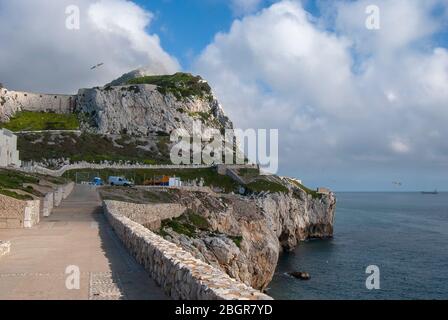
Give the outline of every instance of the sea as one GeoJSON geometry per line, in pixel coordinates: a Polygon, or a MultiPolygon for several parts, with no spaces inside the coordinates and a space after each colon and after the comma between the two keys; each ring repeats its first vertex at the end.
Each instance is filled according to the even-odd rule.
{"type": "Polygon", "coordinates": [[[267,292],[273,298],[283,300],[347,300],[377,300],[411,300],[418,299],[431,300],[448,299],[448,193],[440,193],[436,195],[428,195],[420,193],[338,193],[334,235],[334,239],[309,241],[301,244],[292,252],[281,254],[276,272],[267,292]],[[310,281],[297,280],[287,274],[294,271],[308,272],[311,276],[310,281]]]}

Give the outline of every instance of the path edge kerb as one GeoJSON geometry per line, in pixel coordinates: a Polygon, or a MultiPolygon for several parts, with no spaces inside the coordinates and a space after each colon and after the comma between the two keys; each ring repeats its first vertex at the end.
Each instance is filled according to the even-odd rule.
{"type": "Polygon", "coordinates": [[[143,226],[133,221],[121,214],[116,205],[117,201],[105,200],[103,204],[103,211],[109,223],[117,235],[131,254],[146,270],[153,279],[171,298],[179,300],[273,300],[271,297],[243,283],[232,278],[222,271],[196,258],[175,244],[164,239],[143,226]]]}

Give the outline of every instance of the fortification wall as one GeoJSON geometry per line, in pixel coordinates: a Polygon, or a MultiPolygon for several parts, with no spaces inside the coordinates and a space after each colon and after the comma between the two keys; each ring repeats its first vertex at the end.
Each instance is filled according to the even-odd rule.
{"type": "Polygon", "coordinates": [[[166,293],[174,299],[187,300],[268,300],[272,298],[230,277],[220,270],[196,258],[176,245],[160,237],[143,226],[124,216],[121,211],[125,210],[122,205],[118,206],[116,201],[104,201],[104,212],[109,222],[119,237],[130,252],[145,268],[156,282],[164,289],[166,293]]]}
{"type": "Polygon", "coordinates": [[[75,110],[77,98],[78,97],[75,95],[45,94],[34,93],[15,91],[11,91],[4,88],[0,88],[0,121],[6,121],[18,111],[52,112],[64,114],[65,113],[71,113],[75,110]]]}

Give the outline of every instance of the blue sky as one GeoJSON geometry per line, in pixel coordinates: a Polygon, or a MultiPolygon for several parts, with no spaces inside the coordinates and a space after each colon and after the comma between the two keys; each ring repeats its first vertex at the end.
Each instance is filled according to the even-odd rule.
{"type": "Polygon", "coordinates": [[[213,1],[209,0],[185,0],[181,1],[167,0],[152,0],[148,1],[140,0],[136,0],[135,2],[155,14],[154,22],[149,26],[148,31],[152,33],[157,33],[161,39],[162,45],[166,51],[175,56],[185,68],[189,67],[192,59],[212,41],[216,33],[228,29],[234,18],[231,10],[226,1],[217,0],[213,1]]]}
{"type": "MultiPolygon", "coordinates": [[[[184,69],[190,69],[193,60],[213,39],[218,32],[223,32],[228,30],[235,19],[240,19],[244,15],[235,13],[229,4],[229,0],[133,0],[136,4],[154,13],[154,20],[148,28],[148,32],[158,34],[165,50],[176,57],[180,62],[184,69]]],[[[303,1],[304,8],[314,16],[320,16],[319,5],[319,1],[310,0],[303,1]]],[[[276,1],[272,0],[261,0],[257,10],[260,10],[269,6],[276,1]]]]}

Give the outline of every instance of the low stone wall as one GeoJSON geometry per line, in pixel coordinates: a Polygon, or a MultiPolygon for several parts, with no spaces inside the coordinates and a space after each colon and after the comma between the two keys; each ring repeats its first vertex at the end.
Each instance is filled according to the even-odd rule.
{"type": "Polygon", "coordinates": [[[42,200],[42,213],[43,217],[49,217],[51,214],[54,208],[54,192],[51,192],[47,194],[46,195],[42,200]]]}
{"type": "Polygon", "coordinates": [[[74,189],[74,183],[70,183],[62,186],[58,186],[56,190],[47,193],[43,199],[25,201],[19,200],[8,196],[0,195],[0,229],[31,228],[40,222],[40,215],[42,211],[42,216],[47,217],[51,215],[53,208],[59,206],[62,200],[68,197],[74,189]]]}
{"type": "Polygon", "coordinates": [[[215,268],[196,258],[176,245],[155,234],[148,229],[126,217],[119,211],[125,208],[115,201],[104,201],[104,212],[109,222],[118,236],[131,253],[145,268],[156,282],[164,289],[166,293],[174,299],[189,300],[271,300],[272,298],[230,277],[219,269],[215,268]]]}
{"type": "Polygon", "coordinates": [[[9,253],[10,251],[10,242],[6,242],[0,241],[0,258],[5,255],[9,253]]]}
{"type": "Polygon", "coordinates": [[[74,170],[91,169],[99,170],[108,169],[121,170],[144,169],[199,169],[210,168],[214,166],[208,165],[162,165],[124,164],[109,164],[105,163],[101,164],[97,164],[85,162],[80,162],[72,164],[65,165],[61,168],[56,170],[52,170],[38,165],[29,165],[23,166],[20,170],[25,172],[34,173],[53,176],[58,177],[62,176],[66,171],[74,170]]]}
{"type": "Polygon", "coordinates": [[[0,229],[30,228],[39,222],[40,204],[40,200],[23,201],[6,196],[0,194],[0,229]]]}
{"type": "Polygon", "coordinates": [[[31,228],[35,225],[37,225],[40,221],[40,200],[33,200],[31,201],[27,201],[27,205],[25,208],[24,219],[24,223],[23,227],[26,228],[31,228]]]}
{"type": "Polygon", "coordinates": [[[58,186],[56,190],[52,192],[47,193],[45,197],[41,200],[43,208],[43,216],[46,217],[50,216],[54,207],[56,207],[60,206],[61,202],[65,199],[73,192],[74,186],[75,184],[72,182],[62,186],[58,186]]]}
{"type": "Polygon", "coordinates": [[[137,204],[124,202],[120,202],[116,201],[114,204],[116,210],[131,220],[140,224],[153,231],[160,229],[162,220],[175,218],[180,216],[186,211],[186,207],[179,204],[137,204]]]}

